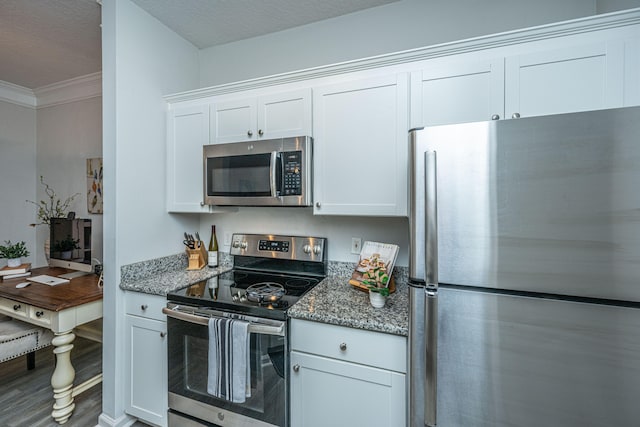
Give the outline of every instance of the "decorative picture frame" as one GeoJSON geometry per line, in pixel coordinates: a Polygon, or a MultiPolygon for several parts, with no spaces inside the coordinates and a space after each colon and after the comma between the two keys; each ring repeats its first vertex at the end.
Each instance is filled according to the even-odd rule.
{"type": "Polygon", "coordinates": [[[90,158],[86,160],[87,168],[87,211],[91,214],[103,214],[103,159],[100,157],[96,158],[90,158]]]}

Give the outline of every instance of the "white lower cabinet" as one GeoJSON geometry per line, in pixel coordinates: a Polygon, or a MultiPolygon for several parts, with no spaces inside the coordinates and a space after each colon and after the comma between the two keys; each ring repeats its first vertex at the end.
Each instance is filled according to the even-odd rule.
{"type": "Polygon", "coordinates": [[[406,359],[406,338],[398,336],[294,319],[291,324],[291,381],[290,402],[292,427],[322,427],[326,426],[343,427],[363,426],[372,427],[393,427],[406,425],[406,391],[405,387],[406,359]]]}
{"type": "Polygon", "coordinates": [[[136,293],[128,293],[126,322],[127,342],[125,401],[127,413],[147,423],[162,427],[167,426],[168,395],[167,386],[167,356],[166,321],[161,311],[166,302],[163,297],[136,293]]]}

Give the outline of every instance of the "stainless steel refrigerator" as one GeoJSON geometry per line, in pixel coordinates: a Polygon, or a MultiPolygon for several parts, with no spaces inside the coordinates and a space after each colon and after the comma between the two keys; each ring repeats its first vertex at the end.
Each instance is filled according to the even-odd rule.
{"type": "Polygon", "coordinates": [[[410,242],[409,384],[408,388],[409,426],[469,427],[640,426],[640,108],[624,108],[553,116],[430,127],[410,132],[411,177],[410,242]]]}

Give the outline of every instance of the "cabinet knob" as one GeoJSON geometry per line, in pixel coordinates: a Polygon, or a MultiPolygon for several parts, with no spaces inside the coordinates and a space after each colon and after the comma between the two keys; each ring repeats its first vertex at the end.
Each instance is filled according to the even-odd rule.
{"type": "Polygon", "coordinates": [[[260,130],[258,132],[259,136],[263,136],[264,133],[262,129],[258,129],[260,130]]]}
{"type": "Polygon", "coordinates": [[[218,412],[217,416],[220,421],[223,421],[225,417],[224,414],[225,413],[219,412],[218,412]]]}
{"type": "Polygon", "coordinates": [[[162,338],[166,337],[167,333],[165,332],[160,332],[160,337],[162,338]]]}
{"type": "Polygon", "coordinates": [[[512,119],[517,119],[521,117],[520,115],[521,114],[516,112],[512,114],[512,119]]]}
{"type": "Polygon", "coordinates": [[[293,371],[295,372],[299,372],[300,366],[297,364],[296,363],[293,367],[293,371]]]}
{"type": "Polygon", "coordinates": [[[491,116],[491,120],[499,120],[500,118],[501,117],[497,114],[495,114],[491,116]]]}
{"type": "Polygon", "coordinates": [[[16,311],[20,309],[21,307],[21,305],[20,304],[17,304],[13,305],[13,310],[16,311]]]}
{"type": "Polygon", "coordinates": [[[316,202],[315,205],[318,209],[319,208],[321,207],[321,203],[320,202],[316,202]]]}
{"type": "Polygon", "coordinates": [[[346,351],[347,349],[347,344],[343,342],[343,343],[340,344],[339,347],[341,351],[346,351]]]}
{"type": "Polygon", "coordinates": [[[36,317],[40,318],[41,317],[45,314],[44,313],[43,311],[38,311],[34,314],[36,314],[36,317]]]}
{"type": "Polygon", "coordinates": [[[202,207],[206,204],[202,201],[200,203],[201,208],[202,207]]]}
{"type": "Polygon", "coordinates": [[[147,304],[143,304],[142,306],[141,304],[141,309],[142,311],[146,311],[148,307],[148,305],[147,304]]]}
{"type": "Polygon", "coordinates": [[[247,131],[247,136],[250,137],[254,136],[253,135],[253,132],[250,130],[247,131]]]}

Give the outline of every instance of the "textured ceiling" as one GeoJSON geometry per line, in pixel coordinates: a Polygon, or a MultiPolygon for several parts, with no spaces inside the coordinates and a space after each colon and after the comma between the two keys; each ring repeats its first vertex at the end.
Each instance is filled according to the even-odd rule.
{"type": "Polygon", "coordinates": [[[96,72],[101,70],[101,56],[100,7],[95,0],[0,0],[0,80],[33,89],[45,85],[96,72]]]}
{"type": "MultiPolygon", "coordinates": [[[[0,0],[0,80],[32,89],[100,71],[101,63],[100,5],[94,0],[0,0]]],[[[393,2],[397,0],[131,0],[137,5],[199,48],[203,48],[271,33],[393,2]]]]}
{"type": "Polygon", "coordinates": [[[132,0],[132,1],[199,48],[204,48],[250,38],[299,26],[394,2],[399,0],[223,0],[190,0],[186,1],[164,0],[132,0]]]}

